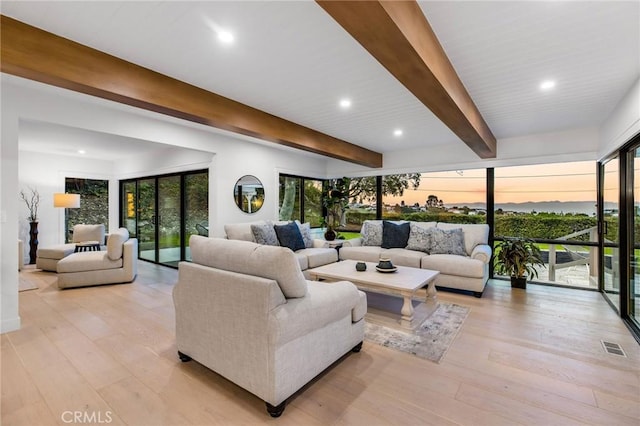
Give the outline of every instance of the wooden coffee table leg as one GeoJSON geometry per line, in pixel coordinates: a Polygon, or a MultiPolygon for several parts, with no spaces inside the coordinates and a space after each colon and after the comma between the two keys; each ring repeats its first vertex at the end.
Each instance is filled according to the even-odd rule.
{"type": "Polygon", "coordinates": [[[431,299],[433,300],[437,299],[437,291],[433,280],[428,284],[426,292],[426,298],[427,300],[431,299]]]}
{"type": "Polygon", "coordinates": [[[401,319],[401,325],[406,328],[411,328],[411,324],[413,319],[414,314],[414,310],[412,302],[412,296],[410,295],[403,294],[404,302],[401,311],[402,316],[401,319]]]}

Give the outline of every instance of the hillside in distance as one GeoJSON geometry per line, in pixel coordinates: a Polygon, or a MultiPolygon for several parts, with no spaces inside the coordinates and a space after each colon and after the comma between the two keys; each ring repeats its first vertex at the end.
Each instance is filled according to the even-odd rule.
{"type": "MultiPolygon", "coordinates": [[[[561,214],[572,213],[576,214],[578,213],[585,214],[592,216],[596,214],[596,203],[588,201],[570,201],[566,202],[556,201],[546,201],[544,202],[503,203],[496,203],[495,208],[505,211],[524,212],[535,212],[540,213],[544,212],[561,214]]],[[[447,208],[458,207],[468,207],[472,209],[486,209],[485,203],[460,203],[454,204],[444,203],[447,208]]],[[[609,209],[616,208],[616,203],[605,203],[604,209],[609,209]]]]}

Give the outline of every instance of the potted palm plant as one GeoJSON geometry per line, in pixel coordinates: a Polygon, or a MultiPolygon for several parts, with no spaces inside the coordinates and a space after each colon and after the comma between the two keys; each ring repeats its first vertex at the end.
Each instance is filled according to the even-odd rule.
{"type": "Polygon", "coordinates": [[[535,266],[544,266],[540,249],[535,244],[531,239],[523,238],[507,238],[496,245],[495,263],[494,264],[496,272],[500,274],[509,275],[511,278],[511,285],[515,288],[526,288],[526,284],[527,278],[532,279],[538,277],[538,272],[535,266]]]}

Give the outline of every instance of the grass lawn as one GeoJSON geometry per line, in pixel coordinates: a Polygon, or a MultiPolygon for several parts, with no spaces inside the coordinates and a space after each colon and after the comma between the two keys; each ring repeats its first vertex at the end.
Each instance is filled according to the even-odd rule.
{"type": "Polygon", "coordinates": [[[347,232],[339,231],[339,237],[341,237],[341,239],[345,239],[347,240],[357,238],[361,236],[362,235],[358,232],[347,232]]]}

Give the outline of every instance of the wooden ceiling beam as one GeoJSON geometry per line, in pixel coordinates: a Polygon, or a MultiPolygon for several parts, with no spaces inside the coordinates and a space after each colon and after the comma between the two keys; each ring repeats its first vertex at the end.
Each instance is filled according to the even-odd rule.
{"type": "Polygon", "coordinates": [[[496,140],[454,69],[420,7],[415,1],[379,1],[375,0],[363,1],[350,1],[316,0],[321,7],[410,91],[481,158],[496,158],[496,140]]]}
{"type": "Polygon", "coordinates": [[[374,168],[382,167],[382,154],[364,148],[283,119],[224,97],[53,34],[5,16],[0,15],[1,71],[10,74],[168,115],[330,157],[374,168]]]}

